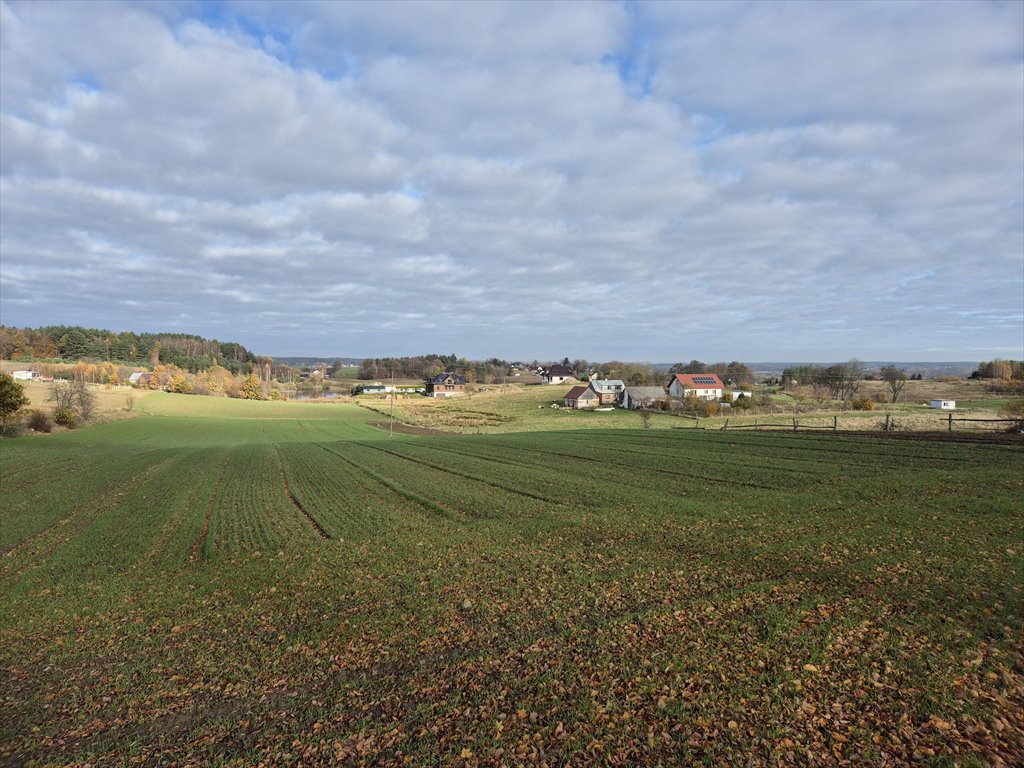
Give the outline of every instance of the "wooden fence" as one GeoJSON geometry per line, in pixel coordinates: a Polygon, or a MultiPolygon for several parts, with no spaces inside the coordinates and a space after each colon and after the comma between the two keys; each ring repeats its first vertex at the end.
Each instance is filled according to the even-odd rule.
{"type": "Polygon", "coordinates": [[[996,424],[1000,423],[1007,424],[1016,424],[1019,432],[1024,433],[1024,419],[1017,418],[1001,419],[996,419],[954,418],[953,413],[949,413],[945,418],[939,420],[947,422],[948,431],[953,432],[953,422],[975,422],[989,424],[996,424]]]}
{"type": "MultiPolygon", "coordinates": [[[[800,429],[822,431],[838,431],[838,416],[832,416],[832,425],[818,423],[812,424],[801,424],[799,418],[793,418],[785,423],[755,420],[753,424],[738,424],[730,425],[728,417],[720,429],[725,430],[747,429],[751,430],[772,429],[782,429],[796,431],[800,429]]],[[[947,416],[939,419],[946,424],[948,431],[952,433],[954,422],[970,422],[993,425],[1002,424],[1016,424],[1019,431],[1024,435],[1024,419],[1016,418],[996,419],[987,419],[956,417],[951,413],[947,416]]],[[[901,429],[891,414],[886,414],[884,423],[879,427],[883,432],[895,431],[901,429]]],[[[699,419],[697,425],[699,427],[699,419]]]]}
{"type": "MultiPolygon", "coordinates": [[[[755,419],[753,424],[738,424],[730,427],[728,417],[720,429],[724,430],[731,429],[751,429],[755,430],[776,428],[780,428],[795,431],[800,429],[827,430],[838,431],[838,416],[833,416],[833,423],[831,427],[818,424],[812,425],[801,425],[799,419],[793,418],[790,423],[782,423],[762,422],[758,419],[755,419]]],[[[888,430],[889,419],[887,415],[886,426],[888,430]]]]}

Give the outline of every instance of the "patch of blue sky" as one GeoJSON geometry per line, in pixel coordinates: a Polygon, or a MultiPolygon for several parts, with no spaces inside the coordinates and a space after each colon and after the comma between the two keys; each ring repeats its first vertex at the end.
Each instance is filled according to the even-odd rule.
{"type": "Polygon", "coordinates": [[[695,132],[695,138],[690,144],[690,148],[698,152],[707,150],[715,145],[725,135],[725,121],[721,118],[705,114],[692,114],[691,119],[691,124],[695,132]]]}
{"type": "Polygon", "coordinates": [[[212,0],[196,6],[197,12],[191,18],[210,28],[231,33],[240,33],[255,42],[263,52],[294,69],[310,69],[327,80],[338,80],[355,74],[355,64],[340,50],[327,61],[322,57],[310,57],[305,53],[292,28],[284,23],[276,23],[273,14],[246,14],[244,4],[230,3],[223,0],[212,0]]]}
{"type": "Polygon", "coordinates": [[[92,73],[80,73],[69,80],[69,85],[73,88],[86,92],[97,92],[103,90],[99,81],[92,73]]]}
{"type": "Polygon", "coordinates": [[[606,53],[601,59],[602,64],[614,67],[630,96],[636,99],[650,97],[653,79],[656,73],[656,66],[650,53],[651,45],[656,37],[656,30],[641,20],[636,3],[627,1],[624,5],[630,20],[629,36],[621,51],[606,53]]]}
{"type": "Polygon", "coordinates": [[[400,189],[400,193],[405,196],[418,200],[423,200],[425,196],[424,190],[420,187],[407,181],[400,189]]]}

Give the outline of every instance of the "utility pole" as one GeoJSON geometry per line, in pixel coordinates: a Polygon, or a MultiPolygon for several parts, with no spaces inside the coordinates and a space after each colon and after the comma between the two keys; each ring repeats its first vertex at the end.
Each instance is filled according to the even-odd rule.
{"type": "Polygon", "coordinates": [[[390,420],[390,428],[389,439],[393,437],[394,413],[394,401],[395,397],[394,378],[394,369],[392,365],[391,372],[391,397],[390,420]]]}

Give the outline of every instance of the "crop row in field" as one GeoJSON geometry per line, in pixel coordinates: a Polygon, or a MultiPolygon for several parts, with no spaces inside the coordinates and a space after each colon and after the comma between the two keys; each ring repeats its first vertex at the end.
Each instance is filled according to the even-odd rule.
{"type": "Polygon", "coordinates": [[[434,437],[389,435],[364,423],[365,411],[340,405],[310,419],[270,403],[200,418],[155,415],[47,438],[5,442],[0,457],[0,586],[4,598],[0,618],[0,763],[197,764],[601,764],[955,763],[1012,763],[1024,754],[1021,708],[1021,450],[1007,445],[898,442],[834,435],[628,430],[434,437]]]}

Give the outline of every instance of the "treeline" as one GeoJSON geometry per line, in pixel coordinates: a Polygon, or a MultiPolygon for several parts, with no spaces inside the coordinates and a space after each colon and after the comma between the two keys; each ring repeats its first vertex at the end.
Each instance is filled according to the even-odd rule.
{"type": "Polygon", "coordinates": [[[669,369],[670,374],[681,373],[689,374],[710,373],[716,374],[723,383],[729,386],[752,386],[754,379],[754,374],[745,364],[738,361],[726,362],[718,362],[708,365],[698,360],[692,360],[688,363],[677,363],[669,369]]]}
{"type": "Polygon", "coordinates": [[[104,361],[121,364],[138,365],[171,365],[195,373],[218,365],[233,373],[248,371],[257,358],[241,344],[206,339],[192,334],[113,332],[108,330],[71,326],[49,326],[38,328],[21,328],[0,326],[0,359],[30,362],[44,360],[75,362],[79,360],[104,361]]]}
{"type": "Polygon", "coordinates": [[[674,373],[714,373],[728,386],[752,386],[755,374],[744,364],[737,361],[706,364],[698,360],[692,360],[688,363],[677,363],[670,367],[667,373],[662,369],[645,363],[627,363],[620,361],[597,362],[580,359],[570,361],[565,357],[560,363],[570,368],[581,378],[620,379],[628,386],[665,385],[674,373]]]}
{"type": "Polygon", "coordinates": [[[978,367],[971,375],[970,379],[990,379],[1008,381],[1024,381],[1024,361],[996,359],[980,363],[978,367]]]}
{"type": "Polygon", "coordinates": [[[397,379],[427,379],[443,372],[453,372],[466,377],[469,382],[488,384],[504,382],[509,372],[509,362],[496,358],[491,358],[485,361],[473,361],[453,355],[430,354],[421,356],[374,358],[368,358],[362,361],[357,379],[379,381],[393,377],[397,379]]]}

